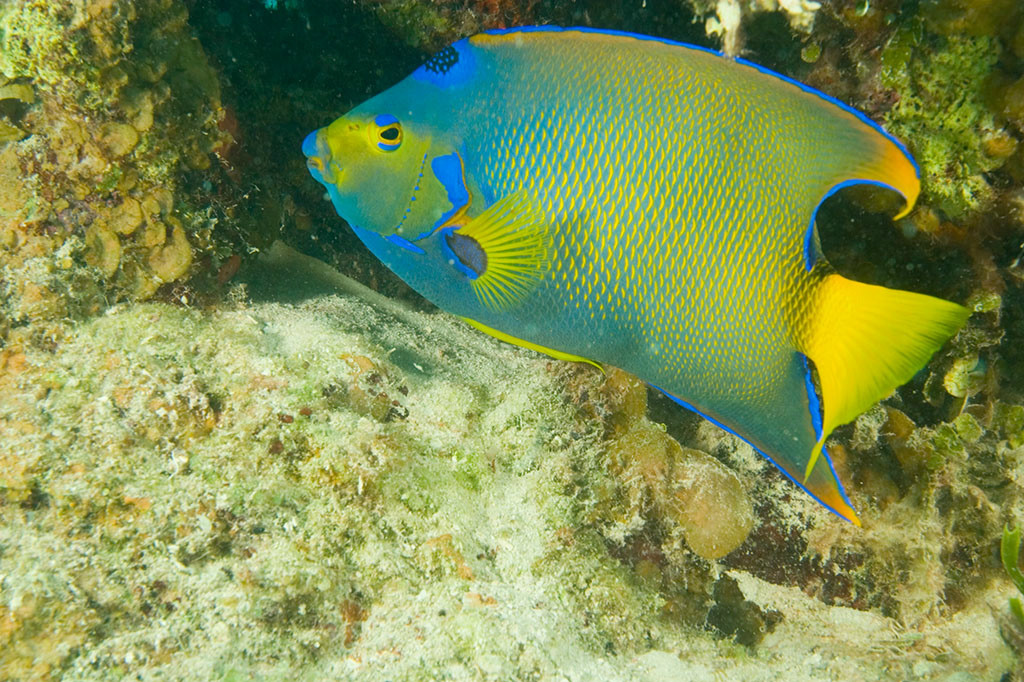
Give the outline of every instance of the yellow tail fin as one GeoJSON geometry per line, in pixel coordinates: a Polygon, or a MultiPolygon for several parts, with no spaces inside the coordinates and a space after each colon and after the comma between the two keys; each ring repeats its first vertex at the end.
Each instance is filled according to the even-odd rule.
{"type": "Polygon", "coordinates": [[[817,291],[802,350],[813,362],[818,373],[823,409],[821,434],[806,468],[805,479],[810,475],[825,440],[836,427],[852,420],[913,376],[948,339],[958,331],[970,314],[969,310],[957,304],[925,295],[855,282],[833,273],[826,276],[817,291]]]}

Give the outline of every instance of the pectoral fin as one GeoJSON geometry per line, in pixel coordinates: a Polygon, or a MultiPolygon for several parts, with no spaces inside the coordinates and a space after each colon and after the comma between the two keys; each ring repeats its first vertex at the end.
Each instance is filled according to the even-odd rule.
{"type": "Polygon", "coordinates": [[[467,276],[479,301],[491,311],[501,312],[521,303],[546,272],[549,266],[551,247],[550,231],[543,215],[531,206],[520,192],[498,201],[481,214],[461,225],[446,227],[440,233],[442,250],[451,265],[467,276]]]}

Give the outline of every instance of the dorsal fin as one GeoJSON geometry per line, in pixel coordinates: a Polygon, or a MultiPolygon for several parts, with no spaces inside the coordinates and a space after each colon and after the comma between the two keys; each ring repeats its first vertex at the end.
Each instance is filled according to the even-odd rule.
{"type": "Polygon", "coordinates": [[[903,145],[880,126],[862,113],[831,96],[786,76],[741,58],[731,59],[716,50],[666,39],[625,32],[582,27],[529,26],[487,31],[469,39],[471,44],[484,44],[489,41],[522,41],[526,36],[542,40],[546,34],[580,33],[580,40],[624,39],[679,48],[681,54],[696,52],[719,57],[724,68],[748,69],[773,80],[796,96],[803,105],[804,125],[815,130],[814,149],[801,151],[814,152],[813,157],[821,167],[810,169],[816,177],[805,178],[810,184],[807,222],[804,226],[810,225],[821,201],[842,187],[860,183],[880,185],[894,190],[904,197],[905,207],[895,218],[908,214],[917,199],[920,189],[919,170],[903,145]]]}

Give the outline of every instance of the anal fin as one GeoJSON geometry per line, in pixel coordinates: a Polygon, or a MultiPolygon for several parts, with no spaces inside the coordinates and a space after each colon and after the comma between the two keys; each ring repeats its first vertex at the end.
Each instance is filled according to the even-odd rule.
{"type": "Polygon", "coordinates": [[[666,389],[658,387],[667,396],[745,441],[772,463],[788,478],[836,515],[858,526],[860,522],[825,451],[820,451],[828,465],[814,468],[809,477],[804,477],[806,466],[819,435],[820,425],[817,401],[808,377],[806,363],[800,353],[791,353],[788,358],[779,358],[780,365],[761,379],[766,393],[755,402],[739,401],[723,395],[694,396],[692,402],[682,400],[666,389]]]}

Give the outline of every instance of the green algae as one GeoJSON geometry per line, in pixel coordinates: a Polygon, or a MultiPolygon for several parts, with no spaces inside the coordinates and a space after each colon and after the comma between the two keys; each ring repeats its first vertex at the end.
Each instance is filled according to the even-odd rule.
{"type": "MultiPolygon", "coordinates": [[[[866,635],[841,642],[817,623],[829,608],[800,593],[777,592],[744,571],[731,572],[741,592],[717,584],[711,567],[676,541],[660,544],[645,508],[620,500],[620,513],[637,515],[645,532],[618,532],[607,520],[620,484],[608,472],[601,432],[623,422],[611,412],[595,424],[561,397],[576,381],[596,392],[605,379],[584,367],[581,375],[549,372],[547,359],[487,338],[445,315],[321,294],[298,304],[248,303],[205,310],[154,304],[119,306],[103,316],[78,324],[54,355],[32,351],[17,361],[7,358],[0,430],[10,448],[0,453],[0,665],[9,677],[60,675],[89,680],[115,675],[167,675],[175,679],[432,679],[443,675],[476,679],[579,678],[657,679],[665,670],[728,669],[730,676],[771,680],[800,660],[778,655],[795,645],[827,647],[836,663],[880,672],[892,664],[866,635]],[[405,409],[384,414],[365,409],[365,394],[371,387],[405,409]],[[709,608],[725,616],[715,622],[748,649],[703,630],[709,608]]],[[[936,670],[972,669],[981,679],[996,679],[1011,663],[993,622],[973,616],[968,631],[948,623],[913,625],[915,638],[941,647],[949,627],[973,643],[964,653],[933,662],[936,670]]],[[[774,505],[782,505],[769,482],[759,482],[757,458],[743,478],[774,505]]],[[[799,510],[834,528],[837,522],[808,500],[794,501],[799,510]]],[[[921,536],[923,554],[907,554],[908,566],[939,555],[930,535],[921,536]]],[[[873,532],[862,545],[881,565],[892,563],[873,532]]],[[[257,281],[283,281],[273,270],[254,275],[257,281]]]]}
{"type": "MultiPolygon", "coordinates": [[[[83,77],[81,84],[87,88],[89,83],[96,83],[88,93],[90,97],[98,97],[98,78],[83,71],[89,65],[80,58],[81,44],[79,40],[68,41],[67,27],[75,13],[72,7],[46,2],[26,2],[19,7],[17,3],[5,3],[0,19],[0,72],[9,79],[22,77],[31,78],[49,86],[64,83],[69,75],[83,77]]],[[[97,99],[94,104],[101,104],[103,100],[97,99]]]]}
{"type": "MultiPolygon", "coordinates": [[[[912,384],[837,436],[833,452],[866,528],[848,528],[798,494],[747,446],[674,410],[668,432],[733,467],[756,511],[752,535],[736,552],[711,563],[689,551],[679,525],[656,503],[674,488],[621,463],[642,460],[613,442],[616,429],[647,417],[617,404],[603,378],[496,344],[439,315],[415,313],[346,285],[346,296],[311,295],[293,279],[266,277],[263,295],[300,304],[249,303],[240,287],[214,306],[181,307],[212,296],[209,281],[164,293],[178,304],[123,305],[97,316],[108,303],[92,279],[110,274],[102,237],[60,234],[55,247],[4,263],[1,335],[16,330],[0,359],[0,677],[99,679],[128,675],[185,679],[461,679],[704,679],[834,678],[854,669],[868,679],[998,678],[1019,665],[1020,642],[998,629],[1009,586],[994,555],[1002,525],[1020,518],[1024,427],[1018,387],[993,383],[993,374],[1014,376],[998,357],[1014,339],[1008,320],[1020,311],[1020,292],[979,267],[976,308],[988,320],[967,330],[930,369],[923,401],[912,384]]],[[[401,70],[381,53],[434,48],[461,34],[532,14],[533,4],[438,5],[400,0],[368,4],[368,12],[402,43],[361,57],[303,54],[332,78],[298,86],[267,68],[233,36],[199,32],[207,44],[133,41],[126,26],[145,32],[159,22],[126,12],[84,19],[55,3],[5,4],[3,73],[33,82],[41,97],[15,127],[38,134],[7,147],[0,215],[48,231],[57,223],[40,190],[64,184],[25,160],[43,158],[38,122],[57,123],[49,93],[95,114],[110,164],[87,175],[98,194],[85,196],[126,246],[180,222],[215,267],[239,244],[262,244],[305,210],[307,222],[336,221],[305,179],[294,143],[330,109],[358,101],[401,70]],[[211,126],[222,87],[231,87],[254,161],[225,147],[206,171],[208,146],[175,148],[211,126]],[[103,213],[138,181],[176,181],[173,198],[141,190],[120,212],[103,213]],[[203,47],[232,64],[223,84],[202,56],[203,47]],[[234,193],[220,164],[260,191],[234,193]],[[216,242],[214,227],[243,235],[234,245],[216,242]],[[114,105],[104,99],[107,85],[122,95],[114,105]],[[230,188],[210,195],[198,180],[230,188]],[[277,140],[260,130],[289,127],[277,140]]],[[[911,146],[923,168],[924,200],[952,221],[987,221],[1010,180],[998,174],[1007,146],[986,90],[992,72],[1013,67],[987,18],[964,37],[943,2],[942,28],[910,6],[878,28],[874,3],[853,39],[816,31],[817,68],[834,60],[835,44],[882,45],[880,76],[860,62],[853,78],[898,94],[886,125],[911,146]]],[[[323,251],[378,285],[401,291],[352,254],[323,251]]],[[[976,261],[1009,262],[999,243],[978,234],[976,261]]],[[[165,9],[174,30],[189,28],[182,4],[139,4],[165,9]]],[[[62,169],[81,147],[60,142],[62,169]]]]}
{"type": "Polygon", "coordinates": [[[1009,445],[1013,448],[1020,448],[1024,443],[1024,405],[1008,405],[1001,403],[996,406],[996,422],[1003,437],[1007,439],[1009,445]]]}
{"type": "Polygon", "coordinates": [[[952,35],[943,37],[926,35],[917,26],[911,25],[895,34],[881,54],[881,84],[899,93],[899,99],[886,116],[886,128],[908,144],[922,171],[924,200],[952,219],[963,219],[992,201],[995,194],[984,174],[1001,166],[1007,158],[987,143],[1002,131],[986,96],[986,84],[1000,55],[997,40],[987,36],[952,35]]]}
{"type": "MultiPolygon", "coordinates": [[[[1000,547],[1000,556],[1004,569],[1019,593],[1024,595],[1024,576],[1019,567],[1019,559],[1021,539],[1021,532],[1019,528],[1015,528],[1011,531],[1009,527],[1004,527],[1000,547]]],[[[1019,597],[1011,597],[1009,601],[1010,609],[1016,619],[1019,626],[1024,628],[1024,608],[1019,597]]]]}

